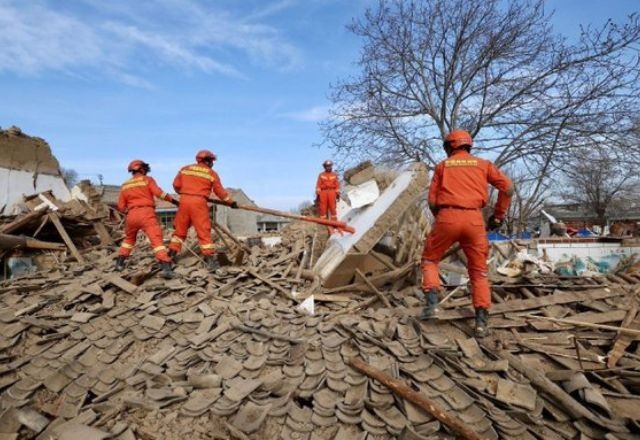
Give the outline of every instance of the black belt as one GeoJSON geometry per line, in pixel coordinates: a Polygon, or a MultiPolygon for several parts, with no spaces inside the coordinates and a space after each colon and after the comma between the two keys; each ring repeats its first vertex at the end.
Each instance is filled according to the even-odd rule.
{"type": "Polygon", "coordinates": [[[480,208],[473,208],[465,207],[450,205],[441,205],[437,206],[437,209],[450,209],[465,210],[469,210],[474,211],[482,209],[480,208]]]}

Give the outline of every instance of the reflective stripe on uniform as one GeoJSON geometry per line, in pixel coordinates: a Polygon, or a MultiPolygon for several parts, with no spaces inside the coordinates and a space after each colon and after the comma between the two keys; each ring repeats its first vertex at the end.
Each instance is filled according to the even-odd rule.
{"type": "Polygon", "coordinates": [[[153,248],[154,253],[159,253],[157,252],[165,251],[167,250],[165,246],[163,245],[164,246],[160,246],[153,248]]]}
{"type": "Polygon", "coordinates": [[[199,177],[210,181],[214,181],[214,178],[206,168],[198,167],[192,167],[190,168],[181,170],[180,173],[184,175],[199,177]]]}
{"type": "Polygon", "coordinates": [[[205,173],[209,173],[211,169],[207,167],[195,165],[191,165],[193,166],[189,166],[188,169],[196,171],[204,172],[205,173]]]}
{"type": "Polygon", "coordinates": [[[183,240],[176,236],[173,236],[170,241],[170,242],[175,243],[183,243],[183,240]]]}
{"type": "Polygon", "coordinates": [[[478,160],[474,159],[448,159],[450,160],[445,160],[444,163],[445,168],[454,167],[477,167],[478,165],[478,160]]]}
{"type": "Polygon", "coordinates": [[[132,244],[128,244],[130,243],[123,242],[121,245],[122,248],[129,249],[133,249],[134,245],[132,244]]]}
{"type": "Polygon", "coordinates": [[[128,181],[123,184],[121,189],[124,190],[137,187],[145,186],[149,185],[147,181],[143,179],[134,179],[128,181]]]}
{"type": "Polygon", "coordinates": [[[203,249],[214,249],[215,247],[215,245],[213,244],[204,244],[200,246],[202,250],[203,249]]]}

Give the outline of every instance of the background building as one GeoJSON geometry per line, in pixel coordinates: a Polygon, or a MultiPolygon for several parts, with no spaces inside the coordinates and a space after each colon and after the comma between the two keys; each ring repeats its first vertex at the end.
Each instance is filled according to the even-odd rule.
{"type": "MultiPolygon", "coordinates": [[[[260,224],[265,226],[265,222],[260,222],[260,214],[242,210],[235,210],[225,206],[215,205],[211,208],[211,218],[217,223],[225,226],[235,235],[239,237],[245,237],[256,235],[259,231],[260,224]]],[[[173,229],[173,223],[177,211],[177,207],[166,201],[156,199],[156,211],[159,219],[164,229],[173,229]]],[[[102,195],[102,201],[111,207],[116,208],[117,203],[120,190],[120,186],[114,185],[102,185],[96,187],[97,192],[102,195]]],[[[233,199],[241,205],[256,206],[254,202],[250,199],[242,189],[232,188],[226,188],[233,199]]],[[[282,224],[288,223],[282,219],[275,218],[267,220],[269,226],[267,230],[274,230],[279,231],[282,224]]]]}
{"type": "Polygon", "coordinates": [[[259,215],[257,219],[257,228],[258,232],[279,232],[291,221],[288,219],[271,215],[259,215]]]}

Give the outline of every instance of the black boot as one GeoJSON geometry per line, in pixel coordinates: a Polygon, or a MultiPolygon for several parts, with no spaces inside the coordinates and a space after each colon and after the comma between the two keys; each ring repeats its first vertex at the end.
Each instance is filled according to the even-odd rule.
{"type": "Polygon", "coordinates": [[[489,315],[487,309],[480,308],[476,309],[475,334],[476,338],[485,338],[488,334],[488,323],[489,315]]]}
{"type": "Polygon", "coordinates": [[[116,261],[114,269],[117,272],[121,272],[123,269],[124,271],[126,257],[122,256],[118,256],[116,260],[116,261]]]}
{"type": "Polygon", "coordinates": [[[162,272],[161,271],[161,276],[166,279],[170,279],[174,277],[174,273],[171,266],[171,263],[167,262],[161,262],[160,265],[162,272]]]}
{"type": "Polygon", "coordinates": [[[177,256],[177,251],[176,251],[173,249],[169,249],[168,254],[170,258],[174,261],[175,261],[175,257],[177,256]]]}
{"type": "Polygon", "coordinates": [[[207,267],[208,270],[213,272],[220,268],[220,265],[218,261],[217,256],[214,255],[205,257],[205,260],[207,267]]]}
{"type": "Polygon", "coordinates": [[[438,310],[437,306],[439,302],[437,291],[437,289],[430,289],[426,294],[426,304],[420,316],[420,320],[426,320],[430,319],[435,316],[438,310]]]}

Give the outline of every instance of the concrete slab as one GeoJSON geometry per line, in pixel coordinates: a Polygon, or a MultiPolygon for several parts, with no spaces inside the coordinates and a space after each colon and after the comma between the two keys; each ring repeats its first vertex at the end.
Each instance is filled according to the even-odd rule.
{"type": "Polygon", "coordinates": [[[401,173],[373,204],[365,207],[352,209],[340,218],[355,228],[356,233],[342,236],[335,235],[330,238],[325,251],[318,260],[313,269],[323,284],[335,271],[339,269],[349,254],[356,252],[364,254],[368,253],[390,228],[395,224],[405,211],[416,203],[420,198],[426,196],[428,172],[426,165],[420,162],[412,165],[405,171],[401,173]]]}

